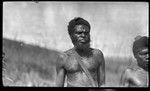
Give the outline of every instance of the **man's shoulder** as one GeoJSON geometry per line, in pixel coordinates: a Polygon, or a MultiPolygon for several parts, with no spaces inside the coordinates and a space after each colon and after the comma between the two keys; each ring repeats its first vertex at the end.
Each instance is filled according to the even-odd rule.
{"type": "Polygon", "coordinates": [[[60,52],[59,58],[63,60],[63,63],[64,61],[65,63],[68,58],[73,52],[73,49],[74,48],[70,49],[61,53],[60,52]]]}
{"type": "Polygon", "coordinates": [[[124,70],[124,75],[128,76],[126,77],[130,77],[137,71],[135,69],[129,67],[124,70]]]}
{"type": "Polygon", "coordinates": [[[130,65],[132,66],[128,66],[126,69],[126,72],[131,73],[133,73],[139,70],[139,67],[136,65],[130,65]]]}
{"type": "Polygon", "coordinates": [[[63,52],[61,52],[58,56],[57,62],[59,63],[57,64],[64,64],[67,58],[67,54],[63,52]]]}
{"type": "Polygon", "coordinates": [[[103,56],[103,54],[101,50],[100,49],[92,48],[93,52],[95,55],[99,55],[103,56]]]}
{"type": "Polygon", "coordinates": [[[66,58],[68,56],[63,52],[59,54],[59,58],[62,59],[66,58]]]}
{"type": "Polygon", "coordinates": [[[124,72],[127,73],[132,73],[133,69],[131,68],[126,68],[124,72]]]}
{"type": "Polygon", "coordinates": [[[66,55],[72,54],[74,50],[73,49],[73,48],[70,49],[64,52],[65,56],[66,55]]]}
{"type": "Polygon", "coordinates": [[[100,64],[104,62],[105,61],[104,58],[102,51],[98,49],[93,48],[93,55],[94,57],[100,64]]]}

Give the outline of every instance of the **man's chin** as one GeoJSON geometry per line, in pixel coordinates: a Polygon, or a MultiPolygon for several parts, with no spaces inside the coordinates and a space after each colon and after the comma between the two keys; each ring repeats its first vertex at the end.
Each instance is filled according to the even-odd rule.
{"type": "Polygon", "coordinates": [[[143,67],[148,67],[148,62],[143,62],[142,66],[143,64],[143,67]]]}
{"type": "Polygon", "coordinates": [[[90,44],[88,43],[79,43],[76,47],[79,49],[86,49],[90,47],[90,44]]]}

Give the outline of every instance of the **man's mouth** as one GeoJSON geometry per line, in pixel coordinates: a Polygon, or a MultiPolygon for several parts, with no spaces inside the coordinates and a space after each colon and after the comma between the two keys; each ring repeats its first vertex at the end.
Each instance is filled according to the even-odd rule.
{"type": "Polygon", "coordinates": [[[148,62],[150,60],[146,59],[145,58],[145,62],[148,62]]]}
{"type": "Polygon", "coordinates": [[[144,59],[143,64],[148,65],[148,60],[145,60],[144,59]]]}
{"type": "Polygon", "coordinates": [[[81,40],[81,42],[86,40],[84,39],[79,39],[80,42],[81,40]]]}
{"type": "Polygon", "coordinates": [[[77,42],[81,43],[85,43],[86,41],[87,40],[82,39],[77,42]]]}
{"type": "Polygon", "coordinates": [[[85,38],[80,38],[77,40],[81,41],[85,41],[85,38]]]}
{"type": "Polygon", "coordinates": [[[143,58],[143,61],[148,62],[150,60],[147,58],[143,58]]]}

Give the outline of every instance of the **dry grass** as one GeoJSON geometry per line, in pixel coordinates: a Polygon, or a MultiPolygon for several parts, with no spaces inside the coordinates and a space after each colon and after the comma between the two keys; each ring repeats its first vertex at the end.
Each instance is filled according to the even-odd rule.
{"type": "Polygon", "coordinates": [[[122,72],[125,70],[129,63],[127,58],[121,58],[117,57],[119,58],[115,58],[111,57],[113,58],[106,58],[106,83],[105,87],[120,87],[119,84],[122,72]]]}
{"type": "Polygon", "coordinates": [[[32,82],[32,86],[41,86],[41,84],[46,84],[42,86],[44,86],[48,85],[49,86],[53,86],[54,84],[56,71],[55,73],[55,65],[54,65],[59,54],[59,52],[52,50],[48,50],[37,46],[27,45],[23,44],[23,46],[20,46],[21,43],[5,39],[3,39],[3,52],[5,52],[5,58],[3,61],[4,65],[3,66],[3,85],[6,86],[30,86],[32,82]]]}

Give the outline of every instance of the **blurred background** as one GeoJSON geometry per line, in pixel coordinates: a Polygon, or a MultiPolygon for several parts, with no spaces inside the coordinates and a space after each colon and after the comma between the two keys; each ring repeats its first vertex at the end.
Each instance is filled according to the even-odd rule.
{"type": "MultiPolygon", "coordinates": [[[[138,35],[145,36],[149,36],[149,30],[148,22],[149,24],[148,9],[149,5],[145,2],[56,2],[3,2],[3,38],[25,43],[34,46],[39,46],[45,48],[49,50],[53,50],[61,52],[65,51],[73,47],[72,43],[68,34],[67,29],[68,22],[75,17],[81,17],[87,20],[91,25],[91,47],[99,49],[103,52],[105,58],[106,64],[106,71],[107,69],[106,76],[107,86],[118,86],[118,80],[120,76],[121,71],[128,65],[132,62],[133,58],[132,49],[132,45],[134,38],[138,35]],[[113,76],[114,80],[111,80],[113,76]]],[[[3,44],[7,51],[10,47],[9,46],[5,47],[3,44]]],[[[21,55],[28,55],[28,51],[26,53],[21,55]]]]}

